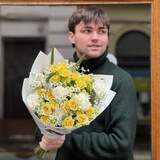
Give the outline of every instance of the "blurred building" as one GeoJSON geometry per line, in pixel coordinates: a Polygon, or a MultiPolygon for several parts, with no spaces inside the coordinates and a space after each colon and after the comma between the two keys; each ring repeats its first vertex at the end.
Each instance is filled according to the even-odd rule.
{"type": "MultiPolygon", "coordinates": [[[[73,52],[72,46],[67,39],[67,24],[68,18],[76,8],[76,6],[0,6],[0,70],[0,140],[3,141],[8,138],[12,140],[20,139],[24,137],[29,138],[33,133],[35,125],[22,101],[21,94],[21,89],[24,77],[27,77],[34,59],[40,50],[48,53],[52,47],[56,47],[65,57],[71,57],[73,52]]],[[[127,71],[133,76],[137,91],[137,95],[140,102],[140,105],[138,109],[138,116],[137,141],[142,142],[143,149],[150,150],[150,26],[150,5],[135,5],[107,5],[99,6],[108,11],[111,23],[110,37],[109,52],[114,54],[117,58],[119,66],[123,67],[127,71]],[[147,141],[146,146],[144,146],[145,141],[147,141]]],[[[139,145],[141,149],[141,142],[139,145]]]]}

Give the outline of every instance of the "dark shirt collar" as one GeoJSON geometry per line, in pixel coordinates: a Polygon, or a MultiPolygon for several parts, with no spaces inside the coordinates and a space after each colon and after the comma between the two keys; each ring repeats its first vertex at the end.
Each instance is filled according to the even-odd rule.
{"type": "MultiPolygon", "coordinates": [[[[80,67],[84,67],[85,70],[89,69],[90,72],[94,71],[95,69],[104,64],[107,59],[106,55],[107,57],[107,52],[105,52],[105,53],[100,56],[100,57],[87,60],[85,60],[81,63],[80,67]]],[[[75,62],[77,62],[79,58],[76,53],[76,51],[73,56],[75,62]]]]}

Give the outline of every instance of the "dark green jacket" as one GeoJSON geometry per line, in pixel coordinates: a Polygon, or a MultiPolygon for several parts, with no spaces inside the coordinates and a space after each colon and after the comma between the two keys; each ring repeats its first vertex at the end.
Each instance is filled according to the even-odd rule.
{"type": "Polygon", "coordinates": [[[133,160],[133,148],[136,130],[136,124],[137,118],[136,113],[136,109],[138,105],[137,102],[136,95],[132,80],[129,74],[117,66],[109,62],[105,55],[100,58],[96,59],[85,62],[81,65],[86,68],[90,68],[91,73],[112,75],[114,76],[113,81],[112,90],[117,93],[110,105],[106,108],[104,112],[99,115],[90,125],[80,128],[67,135],[64,143],[62,147],[58,150],[56,160],[133,160]]]}

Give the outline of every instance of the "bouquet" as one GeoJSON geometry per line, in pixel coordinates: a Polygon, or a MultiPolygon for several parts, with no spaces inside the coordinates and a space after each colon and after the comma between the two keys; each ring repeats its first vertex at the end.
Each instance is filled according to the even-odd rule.
{"type": "MultiPolygon", "coordinates": [[[[116,93],[109,89],[112,87],[113,75],[101,75],[85,74],[83,68],[80,69],[79,66],[81,62],[81,58],[77,63],[69,62],[62,57],[62,56],[55,47],[51,52],[47,55],[41,52],[39,53],[32,66],[29,78],[25,78],[22,89],[22,94],[23,100],[36,123],[40,129],[42,133],[47,135],[49,137],[54,137],[58,134],[67,134],[78,128],[82,126],[87,125],[96,118],[99,114],[103,112],[105,108],[109,105],[116,93]]],[[[39,147],[36,151],[40,153],[39,147]]]]}

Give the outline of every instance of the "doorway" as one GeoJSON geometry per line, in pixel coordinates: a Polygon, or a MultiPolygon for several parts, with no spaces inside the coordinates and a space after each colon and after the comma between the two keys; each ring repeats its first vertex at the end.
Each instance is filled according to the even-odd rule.
{"type": "Polygon", "coordinates": [[[45,48],[45,38],[41,37],[35,38],[24,38],[26,37],[20,38],[6,38],[6,37],[2,39],[2,40],[4,55],[4,90],[3,99],[4,105],[3,103],[4,109],[4,117],[5,119],[20,118],[31,118],[30,114],[29,113],[22,100],[21,93],[22,86],[23,80],[24,78],[29,76],[30,69],[31,67],[33,62],[40,50],[44,52],[45,48]]]}

